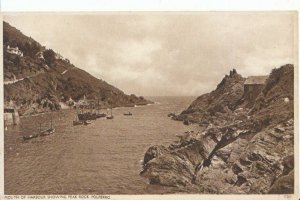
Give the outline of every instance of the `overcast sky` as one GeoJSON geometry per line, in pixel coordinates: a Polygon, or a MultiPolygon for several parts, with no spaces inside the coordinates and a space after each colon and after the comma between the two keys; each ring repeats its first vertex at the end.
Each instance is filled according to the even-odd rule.
{"type": "Polygon", "coordinates": [[[78,15],[28,14],[24,15],[16,14],[5,15],[4,20],[45,46],[54,50],[70,60],[75,66],[83,69],[96,77],[104,80],[129,94],[134,94],[146,96],[189,95],[196,96],[213,90],[222,79],[232,68],[236,68],[239,73],[246,77],[250,75],[268,75],[272,68],[288,63],[295,64],[296,60],[294,53],[296,49],[294,45],[296,17],[295,13],[273,12],[264,13],[260,12],[245,13],[207,12],[198,13],[192,12],[190,13],[122,13],[122,15],[114,13],[106,13],[87,15],[87,13],[78,15]]]}

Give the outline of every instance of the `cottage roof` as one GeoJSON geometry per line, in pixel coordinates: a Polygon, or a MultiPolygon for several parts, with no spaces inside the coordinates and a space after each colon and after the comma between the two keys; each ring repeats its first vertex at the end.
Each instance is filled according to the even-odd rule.
{"type": "Polygon", "coordinates": [[[264,84],[266,80],[268,77],[269,76],[249,76],[244,83],[245,85],[260,84],[264,84]]]}

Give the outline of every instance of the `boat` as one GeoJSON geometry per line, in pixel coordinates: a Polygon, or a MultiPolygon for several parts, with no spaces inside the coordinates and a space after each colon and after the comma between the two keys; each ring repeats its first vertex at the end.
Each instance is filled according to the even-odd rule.
{"type": "Polygon", "coordinates": [[[132,113],[130,112],[126,113],[124,113],[124,116],[132,116],[132,113]]]}
{"type": "Polygon", "coordinates": [[[47,136],[52,134],[56,131],[55,130],[54,128],[50,128],[45,130],[44,130],[39,133],[40,136],[47,136]]]}
{"type": "Polygon", "coordinates": [[[84,123],[84,121],[80,121],[77,120],[73,121],[73,126],[79,125],[83,125],[84,123]]]}
{"type": "Polygon", "coordinates": [[[38,133],[29,135],[27,136],[22,136],[23,141],[29,140],[35,138],[39,137],[40,136],[47,136],[53,134],[55,132],[55,128],[53,128],[52,119],[51,120],[51,124],[50,128],[43,130],[41,128],[41,124],[40,122],[40,126],[38,130],[38,133]]]}
{"type": "Polygon", "coordinates": [[[97,114],[89,112],[85,112],[87,113],[79,113],[78,116],[79,121],[92,120],[96,120],[97,118],[97,114]]]}
{"type": "Polygon", "coordinates": [[[39,135],[42,136],[47,136],[53,134],[55,132],[55,128],[53,128],[52,120],[51,118],[51,123],[50,128],[43,130],[41,130],[41,125],[40,128],[39,135]]]}
{"type": "Polygon", "coordinates": [[[38,134],[30,134],[32,135],[24,136],[22,138],[24,141],[29,140],[35,138],[36,138],[40,135],[38,134]]]}
{"type": "Polygon", "coordinates": [[[79,120],[78,117],[78,112],[75,116],[75,120],[73,122],[73,126],[79,125],[83,125],[84,123],[84,121],[83,120],[79,120]]]}
{"type": "Polygon", "coordinates": [[[107,116],[106,119],[113,119],[115,117],[113,116],[107,116]]]}
{"type": "Polygon", "coordinates": [[[91,124],[91,121],[89,120],[78,120],[78,119],[77,117],[75,121],[73,121],[73,126],[80,125],[86,125],[91,124]]]}
{"type": "Polygon", "coordinates": [[[99,99],[98,98],[97,110],[96,114],[96,118],[103,118],[107,116],[105,113],[100,113],[101,108],[100,107],[99,99]]]}
{"type": "Polygon", "coordinates": [[[174,113],[170,113],[169,112],[168,117],[175,117],[177,115],[174,113]]]}
{"type": "Polygon", "coordinates": [[[106,117],[106,114],[104,113],[98,113],[97,116],[97,118],[101,118],[106,117]]]}
{"type": "Polygon", "coordinates": [[[86,120],[85,122],[84,120],[84,125],[88,125],[92,123],[90,120],[86,120]]]}

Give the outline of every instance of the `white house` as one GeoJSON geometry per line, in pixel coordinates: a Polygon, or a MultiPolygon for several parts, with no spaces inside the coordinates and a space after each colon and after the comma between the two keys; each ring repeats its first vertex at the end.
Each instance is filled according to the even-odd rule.
{"type": "Polygon", "coordinates": [[[6,52],[7,50],[7,53],[19,55],[19,56],[23,57],[23,52],[18,49],[20,48],[16,47],[17,48],[10,47],[8,44],[7,48],[6,52]]]}
{"type": "Polygon", "coordinates": [[[66,104],[69,106],[75,105],[75,101],[70,97],[68,101],[66,101],[66,104]]]}
{"type": "Polygon", "coordinates": [[[88,102],[85,95],[84,95],[83,99],[80,99],[77,103],[76,105],[83,106],[88,106],[88,102]]]}

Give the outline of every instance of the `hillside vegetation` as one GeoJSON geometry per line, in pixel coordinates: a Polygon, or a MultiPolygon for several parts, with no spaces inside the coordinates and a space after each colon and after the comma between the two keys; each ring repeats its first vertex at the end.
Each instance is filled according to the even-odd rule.
{"type": "Polygon", "coordinates": [[[94,77],[88,73],[74,66],[70,61],[54,51],[43,46],[30,37],[28,37],[4,21],[3,27],[4,77],[4,96],[5,102],[12,101],[16,104],[19,109],[20,113],[24,115],[60,109],[60,102],[65,102],[71,99],[77,101],[83,98],[100,100],[102,107],[113,107],[124,106],[145,105],[151,102],[135,95],[127,95],[117,88],[100,79],[94,77]],[[8,52],[9,48],[18,48],[23,54],[23,56],[8,52]]]}

